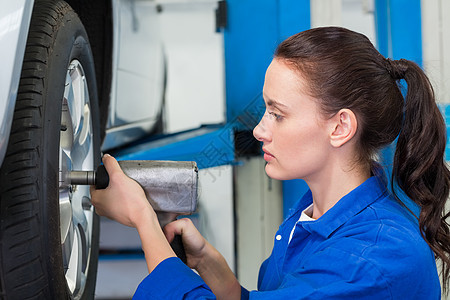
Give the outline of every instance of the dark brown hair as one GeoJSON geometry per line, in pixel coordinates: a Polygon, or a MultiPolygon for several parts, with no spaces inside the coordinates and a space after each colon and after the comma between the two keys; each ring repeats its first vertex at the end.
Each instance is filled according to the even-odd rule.
{"type": "Polygon", "coordinates": [[[450,172],[445,164],[444,157],[446,142],[446,125],[436,104],[433,89],[427,77],[418,65],[405,59],[393,60],[384,58],[364,35],[340,27],[321,27],[301,32],[287,39],[278,46],[274,57],[291,65],[308,81],[311,95],[318,99],[324,114],[332,115],[344,108],[350,109],[355,113],[358,123],[357,134],[358,138],[359,162],[372,166],[374,158],[380,148],[391,143],[398,137],[394,160],[391,185],[395,197],[400,201],[395,192],[395,183],[420,207],[419,226],[423,237],[437,256],[442,260],[442,275],[445,292],[449,281],[450,259],[450,242],[449,227],[446,221],[450,214],[445,212],[445,204],[449,195],[450,172]],[[399,79],[404,79],[407,85],[406,97],[402,95],[399,79]]]}

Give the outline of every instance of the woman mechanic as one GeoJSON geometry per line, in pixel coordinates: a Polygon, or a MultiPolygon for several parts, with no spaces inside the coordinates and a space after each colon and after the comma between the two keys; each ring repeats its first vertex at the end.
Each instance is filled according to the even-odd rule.
{"type": "Polygon", "coordinates": [[[271,256],[260,267],[257,291],[248,291],[240,285],[220,253],[203,238],[189,219],[176,220],[161,230],[155,214],[138,184],[124,175],[113,157],[105,155],[103,161],[110,176],[110,186],[104,190],[92,190],[92,201],[98,213],[138,230],[150,274],[141,282],[133,299],[401,299],[440,299],[441,289],[435,259],[441,259],[444,292],[448,285],[450,238],[444,208],[449,192],[450,173],[443,159],[446,142],[446,126],[435,102],[432,86],[423,71],[412,61],[385,59],[364,35],[337,27],[323,27],[298,33],[280,44],[266,73],[263,94],[267,110],[253,132],[256,139],[262,142],[267,175],[277,180],[304,179],[310,189],[298,202],[294,211],[279,228],[271,256]],[[388,186],[384,173],[376,161],[378,150],[397,139],[393,168],[394,185],[388,186]],[[168,243],[177,234],[181,234],[187,257],[187,267],[177,258],[168,243]],[[412,204],[404,205],[396,194],[404,193],[412,200],[412,204]],[[407,92],[403,98],[399,79],[406,80],[407,92]]]}

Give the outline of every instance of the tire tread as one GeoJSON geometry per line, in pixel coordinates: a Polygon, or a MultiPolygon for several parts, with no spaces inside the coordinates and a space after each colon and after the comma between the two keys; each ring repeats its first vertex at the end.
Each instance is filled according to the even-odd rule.
{"type": "Polygon", "coordinates": [[[55,5],[54,1],[36,1],[30,27],[23,63],[21,79],[19,85],[12,127],[7,152],[0,173],[1,184],[0,189],[1,226],[0,235],[0,260],[4,262],[2,273],[8,274],[8,278],[0,277],[0,299],[45,299],[49,295],[46,269],[43,263],[44,257],[28,250],[29,246],[40,247],[46,242],[40,237],[37,228],[39,224],[37,198],[33,197],[39,189],[39,180],[35,175],[23,176],[23,171],[32,174],[37,174],[39,169],[38,161],[39,151],[37,137],[43,129],[42,122],[42,112],[45,71],[48,67],[48,57],[54,42],[52,36],[57,30],[58,19],[71,8],[66,4],[60,1],[55,5]],[[3,256],[5,252],[9,253],[6,261],[3,256]],[[4,221],[7,215],[13,216],[4,221]],[[4,290],[7,281],[8,290],[4,290]],[[22,217],[13,218],[18,215],[22,217]]]}

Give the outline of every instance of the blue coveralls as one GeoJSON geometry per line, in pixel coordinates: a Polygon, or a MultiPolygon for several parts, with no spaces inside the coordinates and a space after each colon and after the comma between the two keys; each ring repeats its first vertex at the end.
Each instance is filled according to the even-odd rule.
{"type": "MultiPolygon", "coordinates": [[[[272,254],[262,265],[260,269],[257,291],[241,290],[241,299],[440,299],[441,295],[440,285],[433,253],[420,234],[417,220],[387,192],[383,183],[376,177],[372,177],[348,194],[316,221],[298,222],[301,212],[313,202],[310,190],[302,197],[292,215],[287,218],[280,227],[275,236],[272,254]],[[289,237],[295,225],[294,233],[289,244],[289,237]]],[[[133,299],[216,299],[203,280],[177,258],[169,258],[162,262],[140,284],[133,299]]]]}

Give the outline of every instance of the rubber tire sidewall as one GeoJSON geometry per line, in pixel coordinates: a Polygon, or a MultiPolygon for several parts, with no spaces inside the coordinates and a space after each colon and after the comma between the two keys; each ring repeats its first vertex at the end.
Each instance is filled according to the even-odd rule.
{"type": "MultiPolygon", "coordinates": [[[[87,36],[83,27],[79,28],[73,34],[71,26],[62,26],[57,35],[53,51],[62,55],[55,54],[49,62],[47,87],[46,92],[48,102],[45,106],[45,114],[44,137],[43,146],[48,147],[44,151],[43,159],[44,165],[42,177],[49,179],[45,184],[53,184],[59,182],[59,156],[62,102],[64,91],[67,68],[72,60],[77,59],[81,64],[85,73],[89,91],[94,140],[94,169],[100,162],[100,149],[99,114],[95,75],[94,63],[87,36]]],[[[43,194],[41,199],[48,199],[47,208],[49,232],[58,233],[57,236],[49,235],[49,255],[56,255],[58,263],[48,262],[50,279],[54,280],[54,287],[50,289],[56,291],[61,290],[68,291],[63,266],[60,235],[59,208],[59,189],[57,185],[55,188],[48,189],[49,195],[43,194]],[[56,219],[51,216],[58,216],[56,219]]],[[[94,213],[93,218],[93,233],[91,243],[92,248],[88,274],[85,288],[82,299],[94,299],[98,257],[99,229],[99,217],[94,213]]]]}
{"type": "MultiPolygon", "coordinates": [[[[88,41],[87,35],[78,17],[73,11],[69,11],[66,15],[62,16],[55,35],[51,37],[53,43],[49,49],[47,67],[44,71],[43,82],[41,114],[41,124],[40,136],[35,138],[37,142],[35,146],[39,155],[35,172],[38,187],[36,197],[38,208],[39,230],[40,248],[34,248],[29,251],[39,251],[39,256],[42,260],[41,265],[48,288],[43,288],[40,295],[48,299],[66,299],[71,298],[64,273],[60,232],[59,181],[59,158],[62,102],[64,93],[67,68],[72,60],[77,59],[83,67],[88,85],[92,120],[94,156],[94,169],[100,162],[100,134],[98,102],[93,58],[88,41]]],[[[99,229],[99,217],[94,213],[92,228],[91,247],[91,254],[86,284],[82,299],[94,299],[98,257],[99,229]]],[[[20,283],[21,275],[16,278],[10,278],[3,266],[1,271],[3,292],[6,299],[23,299],[36,291],[27,291],[25,285],[18,294],[8,294],[8,290],[20,283]]],[[[7,256],[15,257],[12,252],[9,256],[7,250],[12,245],[14,241],[2,241],[2,260],[11,259],[7,256]]],[[[14,223],[15,216],[2,213],[2,224],[14,223]]],[[[14,199],[4,199],[8,196],[2,195],[2,200],[11,203],[14,199]]],[[[6,165],[7,156],[1,168],[6,165]]],[[[21,267],[26,273],[26,267],[21,267]]],[[[36,1],[35,6],[40,4],[36,1]]]]}

